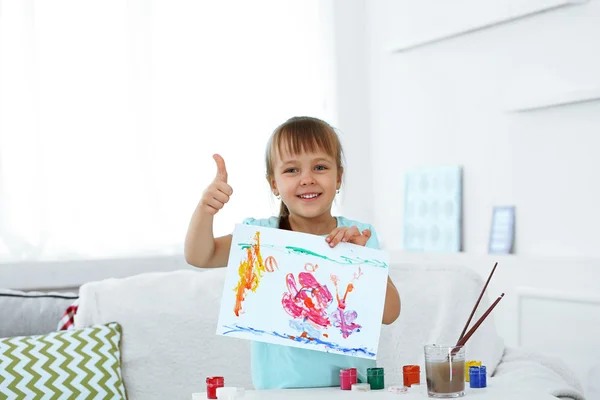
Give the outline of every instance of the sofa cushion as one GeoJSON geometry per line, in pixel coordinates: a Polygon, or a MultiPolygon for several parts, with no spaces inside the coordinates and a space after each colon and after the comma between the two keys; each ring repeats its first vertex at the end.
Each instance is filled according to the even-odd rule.
{"type": "Polygon", "coordinates": [[[252,388],[250,372],[250,341],[216,335],[216,328],[226,271],[225,267],[205,270],[186,270],[171,272],[153,272],[125,278],[86,283],[80,287],[80,304],[75,319],[75,328],[116,321],[123,326],[122,354],[124,378],[129,400],[139,400],[186,399],[193,393],[206,391],[206,376],[225,376],[225,385],[252,388]]]}
{"type": "Polygon", "coordinates": [[[115,322],[77,330],[55,332],[45,335],[12,337],[0,339],[0,397],[9,399],[32,398],[122,399],[126,399],[121,371],[120,354],[121,326],[115,322]]]}
{"type": "Polygon", "coordinates": [[[77,298],[77,294],[71,293],[58,293],[26,292],[4,289],[0,289],[0,338],[5,337],[34,335],[45,334],[56,330],[61,317],[65,311],[77,298]]]}

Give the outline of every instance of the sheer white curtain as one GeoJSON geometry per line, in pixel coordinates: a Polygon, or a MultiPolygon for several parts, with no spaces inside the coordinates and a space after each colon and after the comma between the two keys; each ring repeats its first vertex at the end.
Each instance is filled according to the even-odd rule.
{"type": "Polygon", "coordinates": [[[267,138],[277,125],[292,115],[313,115],[334,122],[331,37],[327,28],[331,22],[324,5],[317,0],[282,1],[112,0],[58,0],[48,1],[0,0],[0,261],[81,259],[181,253],[188,222],[203,189],[214,177],[215,169],[211,155],[217,151],[225,158],[234,195],[231,201],[216,218],[215,235],[229,232],[246,216],[265,217],[277,211],[264,178],[264,150],[267,138]]]}

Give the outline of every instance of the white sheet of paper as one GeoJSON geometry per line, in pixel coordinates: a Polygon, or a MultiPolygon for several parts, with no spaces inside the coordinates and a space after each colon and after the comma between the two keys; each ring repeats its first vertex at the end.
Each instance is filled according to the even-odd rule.
{"type": "Polygon", "coordinates": [[[381,328],[388,274],[389,256],[383,251],[342,242],[334,248],[330,248],[324,237],[278,229],[238,224],[234,230],[220,310],[217,333],[221,335],[371,359],[376,359],[381,328]]]}

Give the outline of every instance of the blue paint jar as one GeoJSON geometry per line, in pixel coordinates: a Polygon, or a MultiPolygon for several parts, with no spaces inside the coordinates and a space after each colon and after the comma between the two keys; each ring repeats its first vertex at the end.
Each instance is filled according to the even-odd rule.
{"type": "Polygon", "coordinates": [[[486,366],[469,366],[470,386],[472,388],[484,388],[487,386],[486,373],[486,366]]]}

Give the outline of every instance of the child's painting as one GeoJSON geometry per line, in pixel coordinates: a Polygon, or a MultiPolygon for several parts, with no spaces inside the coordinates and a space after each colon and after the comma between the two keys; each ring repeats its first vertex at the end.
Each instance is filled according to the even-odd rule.
{"type": "Polygon", "coordinates": [[[347,243],[340,243],[333,249],[329,247],[324,237],[270,228],[245,225],[237,225],[233,235],[218,324],[217,334],[246,339],[372,359],[376,358],[381,328],[388,274],[388,258],[386,252],[347,243]]]}

